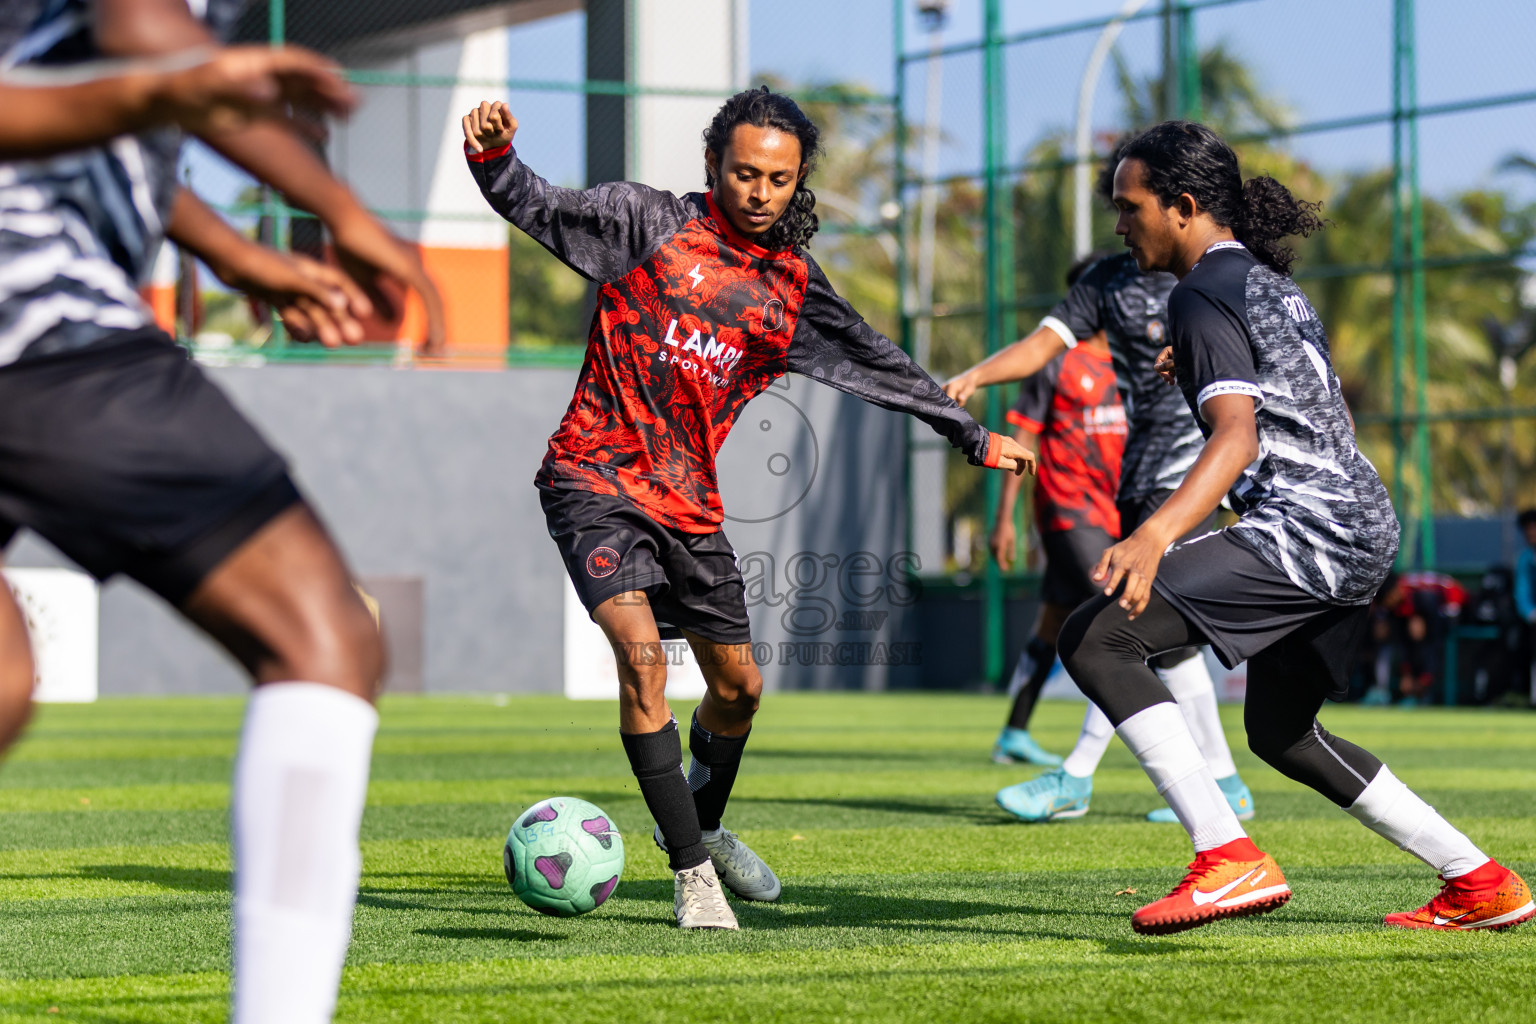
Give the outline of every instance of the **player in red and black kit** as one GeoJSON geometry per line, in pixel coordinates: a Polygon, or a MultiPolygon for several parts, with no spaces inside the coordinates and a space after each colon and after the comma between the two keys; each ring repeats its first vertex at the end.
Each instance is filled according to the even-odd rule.
{"type": "Polygon", "coordinates": [[[586,191],[552,187],[520,161],[511,144],[518,124],[503,103],[483,103],[463,119],[469,165],[490,206],[600,288],[577,390],[536,478],[548,524],[580,598],[613,647],[619,671],[621,739],[675,874],[675,914],[681,928],[737,928],[720,883],[745,899],[775,900],[781,885],[767,865],[720,824],[763,685],[752,652],[742,578],[725,534],[713,460],[743,405],[785,372],[803,373],[875,404],[916,415],[948,438],[975,465],[1021,471],[1033,468],[1033,453],[978,424],[892,342],[872,329],[834,290],[804,247],[816,230],[815,198],[804,182],[819,150],[819,131],[791,100],[763,89],[741,93],[724,103],[704,133],[707,192],[679,196],[634,183],[609,183],[586,191]],[[666,663],[659,644],[661,623],[678,628],[696,653],[708,687],[690,729],[691,770],[683,776],[678,730],[664,697],[666,663]]]}
{"type": "MultiPolygon", "coordinates": [[[[1017,401],[1006,415],[1021,443],[1032,437],[1041,437],[1039,474],[1034,489],[1034,510],[1046,561],[1041,590],[1041,607],[1031,636],[1019,658],[1008,690],[1015,695],[1006,725],[994,745],[993,758],[1000,763],[1020,761],[1057,767],[1063,760],[1040,747],[1028,732],[1028,723],[1041,690],[1056,661],[1056,637],[1068,614],[1098,590],[1089,575],[1101,552],[1120,538],[1120,517],[1116,503],[1127,425],[1107,338],[1102,331],[1052,359],[1043,370],[1023,380],[1017,401]]],[[[993,556],[1005,571],[1013,566],[1016,544],[1012,513],[1022,480],[1012,476],[1004,482],[990,543],[993,556]]],[[[1066,275],[1069,289],[1097,256],[1077,262],[1066,275]]]]}

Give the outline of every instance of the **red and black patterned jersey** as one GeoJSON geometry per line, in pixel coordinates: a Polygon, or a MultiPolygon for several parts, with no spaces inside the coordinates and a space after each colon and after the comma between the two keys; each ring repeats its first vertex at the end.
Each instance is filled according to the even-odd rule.
{"type": "Polygon", "coordinates": [[[1116,499],[1128,426],[1110,353],[1080,344],[1052,360],[1044,369],[1023,381],[1019,397],[1007,416],[1009,423],[1037,433],[1040,437],[1038,474],[1034,491],[1036,518],[1040,531],[1063,531],[1085,526],[1098,527],[1117,539],[1121,534],[1116,499]]]}
{"type": "Polygon", "coordinates": [[[467,153],[471,170],[491,206],[577,272],[600,285],[586,355],[574,398],[553,437],[535,483],[546,489],[581,489],[622,496],[665,525],[696,534],[717,531],[724,517],[714,468],[716,455],[743,406],[785,372],[799,372],[877,405],[914,414],[945,436],[976,465],[995,465],[1000,446],[892,341],[875,331],[833,290],[818,265],[803,249],[769,252],[736,233],[706,194],[675,195],[634,183],[610,183],[586,190],[553,187],[523,164],[509,145],[481,153],[467,153]]]}

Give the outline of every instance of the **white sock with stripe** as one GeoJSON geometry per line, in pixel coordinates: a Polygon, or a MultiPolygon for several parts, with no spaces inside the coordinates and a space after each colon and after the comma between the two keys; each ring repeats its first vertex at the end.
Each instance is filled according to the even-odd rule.
{"type": "Polygon", "coordinates": [[[311,682],[264,684],[250,697],[235,770],[232,815],[235,867],[234,1024],[328,1024],[334,1011],[342,966],[349,941],[361,862],[357,838],[366,795],[371,748],[379,717],[369,702],[336,688],[311,682]]]}
{"type": "Polygon", "coordinates": [[[1117,731],[1186,829],[1197,853],[1246,836],[1199,749],[1183,714],[1175,703],[1164,702],[1146,708],[1122,722],[1117,731]]]}
{"type": "Polygon", "coordinates": [[[1488,856],[1423,800],[1415,794],[1384,765],[1358,798],[1345,810],[1369,828],[1427,864],[1447,880],[1469,873],[1488,862],[1488,856]]]}
{"type": "Polygon", "coordinates": [[[1220,719],[1214,685],[1203,655],[1197,655],[1171,668],[1155,670],[1167,687],[1185,716],[1198,746],[1216,779],[1226,778],[1237,773],[1220,719]]]}
{"type": "Polygon", "coordinates": [[[1081,778],[1087,778],[1093,775],[1115,733],[1114,727],[1098,706],[1090,701],[1084,719],[1076,744],[1063,763],[1063,769],[1067,774],[1081,778]]]}

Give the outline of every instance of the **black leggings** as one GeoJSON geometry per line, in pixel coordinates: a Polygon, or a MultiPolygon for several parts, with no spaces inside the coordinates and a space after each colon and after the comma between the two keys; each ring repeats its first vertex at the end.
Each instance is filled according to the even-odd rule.
{"type": "MultiPolygon", "coordinates": [[[[1381,767],[1381,762],[1365,750],[1328,733],[1315,718],[1326,697],[1330,673],[1311,646],[1290,635],[1249,659],[1244,722],[1250,750],[1285,776],[1313,788],[1343,808],[1352,805],[1381,767]]],[[[1124,720],[1152,705],[1173,701],[1171,694],[1147,663],[1153,656],[1178,648],[1209,643],[1202,633],[1155,590],[1144,612],[1132,622],[1117,603],[1118,597],[1096,596],[1078,608],[1063,625],[1057,650],[1071,677],[1117,728],[1124,720]]]]}

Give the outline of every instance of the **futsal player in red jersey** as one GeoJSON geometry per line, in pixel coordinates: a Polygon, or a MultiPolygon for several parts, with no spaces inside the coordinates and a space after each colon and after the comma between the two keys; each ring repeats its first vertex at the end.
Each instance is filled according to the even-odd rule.
{"type": "MultiPolygon", "coordinates": [[[[1089,575],[1101,552],[1120,538],[1120,518],[1116,502],[1127,424],[1106,335],[1102,331],[1051,360],[1043,370],[1023,380],[1018,398],[1006,416],[1021,444],[1033,437],[1041,437],[1039,474],[1034,489],[1035,518],[1046,560],[1041,589],[1041,606],[1032,634],[1019,658],[1008,690],[1014,697],[1006,725],[994,745],[993,758],[1000,763],[1019,761],[1058,767],[1063,760],[1040,747],[1027,728],[1040,692],[1055,662],[1057,633],[1068,615],[1098,590],[1089,575]]],[[[1011,477],[1004,482],[990,543],[991,553],[1005,571],[1011,568],[1017,554],[1013,512],[1021,481],[1011,477]]],[[[1068,272],[1068,288],[1097,256],[1079,262],[1068,272]]]]}
{"type": "Polygon", "coordinates": [[[522,163],[511,145],[518,125],[504,103],[483,103],[462,118],[469,166],[491,207],[600,288],[578,387],[536,478],[549,528],[580,598],[613,647],[619,671],[621,739],[674,872],[675,915],[680,928],[738,928],[720,885],[745,899],[774,900],[782,887],[769,867],[721,823],[763,685],[752,651],[741,573],[721,527],[723,512],[716,484],[715,456],[744,404],[785,372],[802,373],[875,404],[915,415],[946,436],[975,465],[1024,472],[1035,457],[1011,438],[986,431],[899,349],[837,295],[805,247],[816,230],[815,197],[805,183],[819,150],[819,130],[789,98],[761,89],[727,99],[704,132],[705,192],[679,196],[635,183],[608,183],[586,191],[553,187],[522,163]],[[708,687],[690,729],[691,769],[682,773],[680,736],[664,695],[666,664],[659,645],[661,623],[681,630],[696,654],[708,687]]]}

